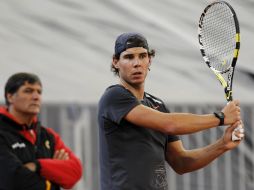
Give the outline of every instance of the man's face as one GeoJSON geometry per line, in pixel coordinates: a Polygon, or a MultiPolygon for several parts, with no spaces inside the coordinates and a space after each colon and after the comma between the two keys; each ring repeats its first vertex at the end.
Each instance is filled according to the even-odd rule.
{"type": "Polygon", "coordinates": [[[121,79],[122,79],[129,84],[134,85],[139,85],[144,83],[150,63],[150,59],[148,55],[147,49],[146,49],[142,47],[135,47],[133,48],[129,48],[123,52],[121,54],[119,60],[115,60],[114,65],[119,71],[119,75],[121,79]]]}
{"type": "Polygon", "coordinates": [[[39,113],[40,112],[41,102],[41,98],[42,88],[40,84],[38,83],[31,84],[27,82],[26,82],[13,94],[7,94],[7,97],[11,108],[14,112],[22,114],[35,115],[39,113]]]}

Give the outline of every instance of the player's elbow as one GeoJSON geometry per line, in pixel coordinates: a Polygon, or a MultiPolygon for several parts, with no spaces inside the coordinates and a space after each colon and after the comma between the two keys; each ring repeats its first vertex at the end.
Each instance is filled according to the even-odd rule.
{"type": "Polygon", "coordinates": [[[62,187],[65,189],[72,189],[80,179],[82,177],[80,176],[81,177],[70,180],[68,183],[65,184],[62,184],[62,187]]]}
{"type": "Polygon", "coordinates": [[[166,160],[167,162],[171,167],[177,174],[182,175],[189,172],[187,170],[188,167],[186,165],[185,161],[184,161],[179,157],[175,157],[171,155],[170,156],[169,158],[167,155],[166,160]]]}
{"type": "Polygon", "coordinates": [[[174,170],[178,175],[182,175],[186,173],[188,173],[180,170],[174,170]]]}
{"type": "Polygon", "coordinates": [[[182,167],[176,167],[172,169],[177,173],[177,174],[182,175],[186,173],[187,173],[189,172],[182,167]]]}
{"type": "Polygon", "coordinates": [[[183,175],[184,174],[189,172],[187,171],[182,167],[177,167],[171,166],[174,171],[179,175],[183,175]]]}
{"type": "Polygon", "coordinates": [[[167,133],[165,134],[174,135],[178,135],[177,128],[178,128],[176,123],[172,122],[169,122],[164,125],[165,127],[164,126],[164,131],[163,132],[167,133]]]}
{"type": "Polygon", "coordinates": [[[68,171],[71,172],[68,174],[70,174],[68,178],[68,180],[64,181],[66,182],[62,184],[62,187],[65,189],[69,189],[73,188],[80,179],[81,179],[82,175],[82,167],[80,163],[78,163],[75,168],[74,170],[74,167],[72,171],[68,171]]]}

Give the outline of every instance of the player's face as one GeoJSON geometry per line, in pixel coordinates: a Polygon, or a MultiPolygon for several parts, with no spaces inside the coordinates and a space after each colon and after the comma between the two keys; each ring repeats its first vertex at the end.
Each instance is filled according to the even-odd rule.
{"type": "Polygon", "coordinates": [[[115,63],[115,67],[119,70],[119,74],[120,78],[129,84],[134,85],[138,85],[143,84],[147,75],[148,69],[150,65],[150,58],[146,49],[142,47],[136,47],[132,48],[129,48],[125,51],[121,53],[120,58],[115,63]]]}
{"type": "Polygon", "coordinates": [[[16,113],[28,115],[35,115],[39,113],[40,112],[41,104],[41,98],[42,88],[40,84],[38,83],[30,84],[27,82],[26,82],[13,94],[7,94],[8,100],[10,103],[11,110],[12,110],[16,113]]]}

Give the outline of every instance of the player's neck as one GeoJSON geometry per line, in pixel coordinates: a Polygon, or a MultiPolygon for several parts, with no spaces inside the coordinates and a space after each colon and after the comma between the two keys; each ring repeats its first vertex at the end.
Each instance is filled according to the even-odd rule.
{"type": "Polygon", "coordinates": [[[31,114],[27,114],[18,112],[13,109],[9,109],[10,115],[11,113],[20,124],[27,124],[25,125],[30,126],[32,123],[34,119],[35,115],[31,114]]]}
{"type": "Polygon", "coordinates": [[[120,85],[124,86],[127,89],[139,100],[142,100],[144,96],[144,84],[132,85],[124,81],[120,81],[120,85]]]}

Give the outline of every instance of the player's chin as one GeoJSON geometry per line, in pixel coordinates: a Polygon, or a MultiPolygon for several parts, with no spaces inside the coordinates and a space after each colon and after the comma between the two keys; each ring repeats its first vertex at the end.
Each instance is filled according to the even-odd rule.
{"type": "Polygon", "coordinates": [[[39,106],[35,106],[37,107],[31,107],[26,111],[29,113],[33,115],[37,115],[40,111],[41,110],[39,106]]]}
{"type": "Polygon", "coordinates": [[[137,85],[143,84],[145,80],[143,77],[139,77],[141,78],[133,78],[131,83],[137,85]]]}
{"type": "Polygon", "coordinates": [[[144,82],[145,78],[146,75],[142,74],[138,74],[140,75],[132,75],[131,80],[133,81],[140,82],[144,82]]]}
{"type": "Polygon", "coordinates": [[[32,115],[36,115],[40,113],[40,110],[35,110],[28,112],[32,115]]]}

